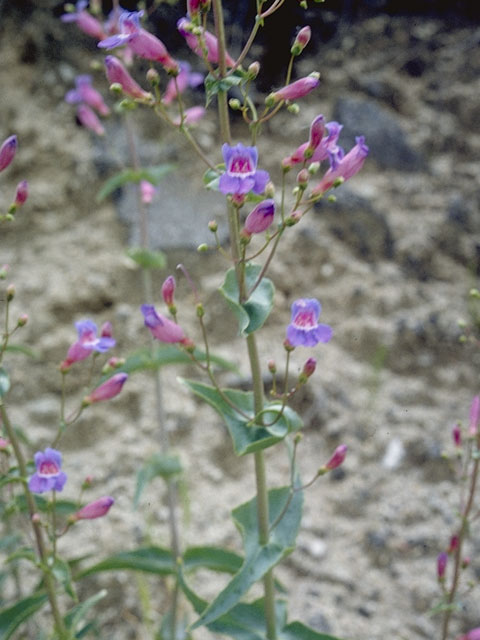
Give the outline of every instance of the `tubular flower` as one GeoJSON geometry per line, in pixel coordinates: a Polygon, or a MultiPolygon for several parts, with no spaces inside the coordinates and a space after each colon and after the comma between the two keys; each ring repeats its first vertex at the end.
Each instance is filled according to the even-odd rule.
{"type": "Polygon", "coordinates": [[[180,71],[175,79],[170,79],[167,85],[162,101],[164,104],[168,105],[172,103],[179,93],[183,93],[188,87],[196,87],[203,82],[203,74],[195,72],[191,72],[190,64],[186,62],[180,62],[180,71]]]}
{"type": "Polygon", "coordinates": [[[181,343],[185,341],[186,337],[182,328],[176,323],[162,315],[157,313],[153,305],[145,304],[141,306],[141,311],[144,317],[144,324],[149,329],[153,336],[155,338],[161,342],[170,343],[181,343]]]}
{"type": "Polygon", "coordinates": [[[61,16],[61,20],[66,23],[71,22],[75,22],[80,30],[89,35],[99,40],[105,39],[105,33],[100,22],[87,11],[86,8],[88,4],[88,0],[79,0],[76,4],[76,11],[72,13],[66,13],[61,16]]]}
{"type": "Polygon", "coordinates": [[[325,468],[330,471],[342,465],[345,459],[347,451],[347,445],[343,444],[337,447],[328,462],[326,463],[325,468]]]}
{"type": "Polygon", "coordinates": [[[179,69],[178,63],[171,57],[162,41],[155,36],[144,29],[140,25],[140,19],[143,15],[143,11],[133,12],[123,11],[118,20],[118,26],[121,32],[104,39],[98,43],[99,48],[112,49],[121,46],[128,45],[132,52],[138,56],[145,59],[159,62],[168,72],[177,73],[179,69]]]}
{"type": "Polygon", "coordinates": [[[109,115],[110,111],[109,107],[105,103],[101,94],[97,90],[92,87],[92,77],[89,75],[78,75],[75,80],[76,88],[68,91],[65,97],[65,101],[70,104],[85,103],[96,110],[99,113],[104,116],[109,115]]]}
{"type": "Polygon", "coordinates": [[[143,90],[140,86],[131,76],[120,60],[114,56],[108,55],[104,60],[107,78],[110,84],[119,84],[121,87],[124,93],[133,98],[146,99],[151,99],[151,94],[143,90]]]}
{"type": "Polygon", "coordinates": [[[16,193],[14,202],[14,206],[17,208],[23,205],[26,201],[28,197],[28,182],[25,180],[23,180],[17,184],[16,193]]]}
{"type": "MultiPolygon", "coordinates": [[[[195,30],[200,32],[200,36],[195,35],[192,31],[193,25],[188,18],[184,17],[177,21],[177,27],[180,33],[185,39],[187,44],[192,51],[200,57],[204,58],[204,47],[208,62],[218,63],[219,52],[218,49],[218,42],[217,37],[201,27],[195,27],[195,30]]],[[[235,63],[231,56],[225,51],[225,61],[227,66],[233,67],[235,63]]]]}
{"type": "Polygon", "coordinates": [[[331,339],[333,332],[330,326],[318,323],[318,318],[321,312],[321,306],[317,299],[299,299],[292,304],[291,315],[291,322],[287,328],[287,340],[293,347],[302,346],[315,346],[318,342],[326,343],[331,339]]]}
{"type": "Polygon", "coordinates": [[[89,395],[84,398],[83,403],[84,406],[103,401],[108,400],[118,395],[121,391],[125,382],[128,378],[128,374],[123,372],[115,374],[106,381],[92,391],[89,395]]]}
{"type": "Polygon", "coordinates": [[[329,152],[331,166],[315,189],[310,194],[314,197],[322,194],[333,186],[338,180],[346,181],[357,173],[362,167],[368,154],[369,149],[365,144],[365,140],[363,136],[356,137],[356,144],[344,157],[343,151],[339,146],[337,152],[329,152]]]}
{"type": "Polygon", "coordinates": [[[88,105],[84,104],[80,104],[77,109],[77,117],[79,121],[85,128],[89,129],[98,135],[101,136],[105,134],[105,130],[97,115],[95,113],[88,105]]]}
{"type": "Polygon", "coordinates": [[[185,126],[189,126],[195,124],[199,121],[205,116],[206,112],[205,108],[201,106],[195,106],[185,110],[183,114],[183,122],[180,116],[173,119],[173,123],[177,126],[179,126],[182,124],[185,126]]]}
{"type": "Polygon", "coordinates": [[[68,476],[61,470],[62,458],[60,451],[50,448],[46,448],[44,452],[39,451],[35,453],[34,460],[36,468],[36,472],[28,479],[28,486],[30,490],[35,493],[43,493],[51,490],[62,491],[68,476]]]}
{"type": "Polygon", "coordinates": [[[13,159],[15,155],[17,147],[17,135],[13,135],[5,139],[0,148],[0,171],[2,171],[9,166],[13,159]]]}
{"type": "Polygon", "coordinates": [[[272,93],[267,97],[267,101],[271,101],[273,104],[284,100],[295,100],[305,96],[318,86],[319,82],[319,73],[313,73],[308,76],[302,78],[272,93]]]}
{"type": "Polygon", "coordinates": [[[114,498],[108,496],[104,496],[86,505],[78,511],[72,516],[72,520],[90,519],[94,519],[105,516],[114,503],[114,498]]]}
{"type": "Polygon", "coordinates": [[[232,147],[225,143],[222,147],[222,151],[226,167],[226,171],[220,176],[219,189],[222,193],[227,194],[243,195],[253,190],[257,194],[263,193],[269,179],[269,175],[267,171],[261,170],[257,170],[258,152],[256,147],[246,147],[240,143],[232,147]]]}
{"type": "Polygon", "coordinates": [[[68,349],[66,358],[60,366],[61,371],[66,371],[73,363],[84,360],[94,351],[102,353],[106,352],[116,344],[111,334],[111,327],[110,323],[105,323],[102,328],[100,338],[97,337],[97,327],[93,321],[89,320],[83,320],[75,323],[78,335],[77,341],[68,349]]]}
{"type": "Polygon", "coordinates": [[[259,203],[251,212],[247,217],[245,222],[244,231],[248,236],[262,232],[269,228],[272,223],[274,218],[275,208],[274,199],[268,199],[259,203]]]}
{"type": "Polygon", "coordinates": [[[284,168],[289,168],[296,164],[306,162],[309,164],[313,162],[321,162],[333,154],[337,153],[339,148],[337,143],[342,127],[340,124],[334,121],[323,124],[324,116],[320,114],[311,122],[309,141],[304,143],[297,148],[292,155],[284,159],[282,163],[284,168]]]}

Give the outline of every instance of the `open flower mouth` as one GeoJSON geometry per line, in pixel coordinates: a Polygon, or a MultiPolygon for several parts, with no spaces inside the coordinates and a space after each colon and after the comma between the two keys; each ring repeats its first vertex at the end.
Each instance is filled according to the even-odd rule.
{"type": "Polygon", "coordinates": [[[255,172],[255,167],[254,167],[250,158],[245,156],[237,156],[232,158],[230,164],[228,168],[228,172],[233,176],[238,177],[245,177],[251,175],[255,172]]]}

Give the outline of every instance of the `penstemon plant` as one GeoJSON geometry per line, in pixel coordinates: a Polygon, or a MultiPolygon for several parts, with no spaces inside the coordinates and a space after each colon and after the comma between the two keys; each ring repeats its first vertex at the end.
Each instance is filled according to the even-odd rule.
{"type": "MultiPolygon", "coordinates": [[[[347,154],[338,143],[342,125],[319,114],[310,123],[309,135],[280,163],[274,176],[262,168],[261,128],[284,108],[296,115],[299,109],[296,101],[314,91],[320,81],[317,71],[293,81],[294,64],[310,41],[310,27],[301,28],[293,41],[283,86],[267,95],[260,105],[253,88],[261,70],[258,61],[247,62],[258,31],[286,0],[257,0],[254,26],[237,58],[227,52],[222,0],[187,0],[186,15],[178,21],[178,31],[205,66],[205,76],[193,71],[187,62],[177,61],[147,26],[148,11],[126,11],[116,3],[107,21],[103,22],[98,3],[81,0],[74,6],[66,4],[63,22],[72,23],[98,41],[110,90],[119,99],[114,110],[123,117],[131,164],[108,182],[101,197],[129,182],[136,184],[141,245],[129,254],[142,267],[143,301],[138,318],[151,335],[151,347],[120,358],[103,355],[116,346],[109,321],[99,329],[89,318],[75,322],[77,336],[59,366],[61,398],[58,425],[47,447],[37,450],[11,418],[8,403],[10,381],[5,360],[17,351],[10,338],[28,322],[23,314],[11,328],[11,304],[16,294],[13,284],[5,287],[3,336],[0,351],[0,411],[3,433],[0,443],[2,501],[12,596],[0,615],[0,636],[8,639],[48,603],[53,621],[45,637],[69,640],[96,633],[96,626],[86,618],[106,592],[102,590],[80,603],[77,592],[83,578],[106,571],[129,570],[170,578],[170,605],[160,613],[163,618],[160,629],[150,627],[151,637],[172,640],[195,637],[199,628],[241,640],[336,640],[288,618],[286,604],[275,576],[275,568],[294,550],[302,516],[303,492],[324,475],[342,465],[348,452],[345,443],[328,453],[312,479],[302,480],[298,463],[303,421],[289,403],[315,372],[317,359],[309,351],[332,340],[332,327],[319,321],[322,305],[306,290],[291,304],[291,320],[285,330],[283,366],[271,360],[266,364],[273,384],[266,394],[257,341],[274,306],[275,287],[268,274],[283,237],[309,214],[316,203],[361,170],[369,151],[361,134],[347,154]],[[77,500],[60,500],[59,495],[67,484],[68,465],[61,453],[62,435],[91,406],[119,395],[129,375],[145,369],[153,371],[161,451],[147,460],[137,476],[136,503],[146,484],[159,475],[166,483],[170,531],[170,547],[153,544],[119,552],[85,567],[86,558],[64,559],[57,541],[86,519],[107,518],[115,498],[105,495],[86,502],[83,494],[92,488],[92,478],[80,479],[77,500]],[[147,211],[159,182],[172,167],[141,167],[132,121],[138,106],[152,111],[164,125],[182,134],[204,166],[204,185],[225,201],[229,233],[228,246],[222,244],[215,219],[209,223],[213,246],[229,264],[220,289],[245,344],[251,387],[246,391],[224,386],[218,369],[233,366],[214,355],[207,324],[208,309],[186,267],[180,266],[194,293],[197,331],[191,336],[182,322],[182,302],[176,299],[176,283],[172,274],[164,280],[161,291],[166,312],[156,310],[152,270],[166,266],[163,255],[150,249],[147,211]],[[243,556],[221,547],[199,546],[184,548],[178,518],[178,478],[182,471],[178,458],[172,452],[163,417],[161,367],[174,363],[194,364],[203,378],[181,378],[182,383],[217,412],[227,427],[236,456],[253,459],[256,495],[231,512],[243,540],[243,556]],[[190,575],[202,567],[232,576],[224,588],[209,603],[194,590],[190,575]],[[289,477],[286,486],[270,487],[264,450],[285,445],[289,459],[289,477]],[[195,136],[195,125],[215,103],[220,135],[216,152],[209,156],[195,136]],[[186,91],[204,82],[207,106],[187,106],[186,91]],[[230,115],[233,111],[241,115],[245,127],[241,142],[231,137],[230,115]],[[305,359],[301,371],[292,384],[291,360],[297,348],[305,359]],[[262,583],[262,597],[250,602],[244,599],[256,583],[262,583]],[[143,79],[134,71],[137,58],[151,65],[143,79]],[[35,569],[36,580],[24,581],[23,562],[35,569]],[[77,395],[71,399],[67,379],[74,373],[77,395]]],[[[446,640],[455,596],[478,470],[478,398],[464,465],[469,468],[472,482],[458,532],[452,538],[448,552],[456,559],[451,587],[445,584],[447,552],[438,557],[438,574],[445,594],[442,640],[446,640]]],[[[76,107],[79,122],[98,136],[107,135],[102,119],[113,113],[88,75],[80,75],[65,100],[76,107]]],[[[0,222],[11,222],[28,194],[26,181],[20,183],[13,203],[0,218],[0,222]]],[[[17,139],[10,135],[0,148],[0,171],[6,169],[15,155],[17,139]]],[[[464,637],[469,640],[479,637],[475,629],[464,637]]],[[[9,272],[6,265],[0,273],[3,281],[9,272]]]]}

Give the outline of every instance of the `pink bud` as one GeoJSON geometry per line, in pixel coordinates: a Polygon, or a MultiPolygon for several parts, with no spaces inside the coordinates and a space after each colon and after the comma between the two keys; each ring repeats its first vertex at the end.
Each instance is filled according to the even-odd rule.
{"type": "Polygon", "coordinates": [[[312,150],[316,149],[322,140],[325,133],[325,129],[324,116],[320,114],[312,121],[310,128],[310,134],[308,148],[312,150]]]}
{"type": "Polygon", "coordinates": [[[128,374],[124,373],[117,373],[110,378],[105,382],[95,389],[93,390],[91,394],[85,397],[83,403],[86,405],[111,399],[116,396],[121,392],[122,388],[128,377],[128,374]]]}
{"type": "Polygon", "coordinates": [[[326,463],[325,468],[328,470],[332,470],[340,466],[344,461],[346,456],[347,450],[347,445],[343,444],[337,447],[329,461],[326,463]]]}
{"type": "Polygon", "coordinates": [[[77,109],[77,115],[78,119],[83,126],[91,130],[95,133],[100,136],[104,135],[105,131],[104,128],[95,112],[88,106],[82,103],[77,109]]]}
{"type": "Polygon", "coordinates": [[[290,84],[275,92],[268,97],[272,99],[274,103],[284,100],[294,100],[305,96],[318,86],[319,82],[319,74],[313,73],[290,84]]]}
{"type": "Polygon", "coordinates": [[[469,566],[471,562],[471,558],[469,556],[465,556],[462,561],[461,565],[462,569],[466,569],[469,566]]]}
{"type": "Polygon", "coordinates": [[[74,520],[89,519],[94,519],[105,516],[108,512],[111,507],[114,503],[114,499],[110,496],[106,496],[98,499],[88,504],[82,508],[74,514],[74,520]]]}
{"type": "Polygon", "coordinates": [[[311,357],[305,362],[302,373],[307,377],[307,378],[311,376],[315,371],[317,363],[316,359],[312,357],[311,357]]]}
{"type": "Polygon", "coordinates": [[[149,99],[151,94],[143,90],[137,82],[132,78],[130,74],[121,62],[115,56],[109,55],[105,58],[106,75],[110,84],[119,84],[122,88],[123,92],[133,98],[144,99],[149,99]]]}
{"type": "Polygon", "coordinates": [[[33,513],[31,517],[31,519],[32,523],[37,524],[41,523],[41,518],[39,513],[33,513]]]}
{"type": "Polygon", "coordinates": [[[15,200],[14,205],[18,207],[24,204],[28,197],[28,181],[24,180],[17,184],[15,200]]]}
{"type": "Polygon", "coordinates": [[[244,231],[249,235],[263,232],[272,224],[275,212],[275,205],[273,199],[267,199],[258,204],[247,217],[245,222],[244,231]]]}
{"type": "Polygon", "coordinates": [[[459,542],[459,538],[456,534],[451,537],[449,545],[447,552],[449,554],[453,553],[458,547],[459,542]]]}
{"type": "Polygon", "coordinates": [[[150,204],[152,201],[155,194],[157,190],[150,182],[145,180],[140,180],[140,190],[141,200],[143,204],[150,204]]]}
{"type": "Polygon", "coordinates": [[[2,171],[9,166],[13,159],[15,155],[17,148],[17,135],[13,135],[5,139],[0,148],[0,171],[2,171]]]}
{"type": "Polygon", "coordinates": [[[478,427],[480,416],[480,396],[476,395],[473,399],[470,410],[470,414],[469,435],[472,436],[476,436],[478,432],[478,427]]]}
{"type": "Polygon", "coordinates": [[[0,438],[0,451],[5,451],[7,450],[10,443],[5,439],[1,437],[0,438]]]}
{"type": "Polygon", "coordinates": [[[300,54],[306,46],[310,40],[311,36],[311,29],[309,26],[305,26],[298,32],[291,50],[292,55],[296,56],[300,54]]]}
{"type": "MultiPolygon", "coordinates": [[[[183,125],[190,125],[194,124],[200,120],[205,116],[206,111],[204,107],[200,106],[196,106],[186,109],[183,115],[183,125]]],[[[181,120],[180,116],[173,119],[173,123],[178,126],[181,124],[181,120]]]]}
{"type": "Polygon", "coordinates": [[[272,375],[276,374],[277,370],[277,368],[275,360],[271,359],[270,359],[267,364],[269,371],[272,375]]]}
{"type": "Polygon", "coordinates": [[[201,11],[208,11],[210,4],[210,0],[187,0],[187,9],[188,15],[192,18],[196,17],[201,11]]]}
{"type": "Polygon", "coordinates": [[[461,430],[459,423],[455,424],[452,430],[452,436],[454,443],[456,447],[460,447],[462,443],[461,430]]]}
{"type": "Polygon", "coordinates": [[[448,560],[448,556],[446,552],[441,552],[437,557],[437,576],[439,581],[443,581],[445,577],[445,574],[448,560]]]}
{"type": "Polygon", "coordinates": [[[169,306],[174,305],[174,295],[176,287],[176,282],[174,277],[170,274],[165,280],[162,286],[162,296],[165,303],[169,306]]]}
{"type": "Polygon", "coordinates": [[[21,327],[25,326],[27,323],[29,318],[27,314],[21,314],[17,321],[18,326],[21,327]]]}

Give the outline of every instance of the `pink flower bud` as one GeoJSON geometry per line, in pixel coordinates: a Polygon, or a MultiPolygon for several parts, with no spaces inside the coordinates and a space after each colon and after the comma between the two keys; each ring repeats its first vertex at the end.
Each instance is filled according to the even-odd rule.
{"type": "Polygon", "coordinates": [[[41,518],[39,513],[33,513],[31,517],[31,519],[32,523],[37,524],[41,523],[41,518]]]}
{"type": "Polygon", "coordinates": [[[271,98],[274,103],[284,100],[295,100],[305,96],[318,86],[319,82],[319,74],[313,73],[294,82],[271,94],[267,99],[271,98]]]}
{"type": "Polygon", "coordinates": [[[480,416],[480,396],[476,395],[473,399],[470,410],[470,414],[469,435],[472,436],[476,436],[478,432],[478,427],[480,416]]]}
{"type": "Polygon", "coordinates": [[[1,437],[0,438],[0,451],[2,452],[6,452],[10,443],[5,439],[1,437]]]}
{"type": "Polygon", "coordinates": [[[75,513],[73,516],[75,520],[88,519],[94,519],[105,516],[108,512],[111,507],[114,503],[114,498],[109,496],[105,496],[98,499],[88,504],[75,513]]]}
{"type": "Polygon", "coordinates": [[[441,552],[437,557],[437,576],[439,581],[443,581],[445,578],[445,574],[448,560],[448,556],[446,552],[441,552]]]}
{"type": "Polygon", "coordinates": [[[162,286],[162,295],[163,299],[167,306],[171,306],[174,305],[174,295],[176,287],[176,282],[174,277],[170,275],[165,280],[162,286]]]}
{"type": "Polygon", "coordinates": [[[297,183],[302,186],[305,187],[307,184],[310,178],[310,174],[308,170],[309,169],[303,168],[297,175],[297,183]]]}
{"type": "Polygon", "coordinates": [[[9,166],[13,159],[15,155],[17,148],[17,135],[13,135],[5,139],[0,148],[0,171],[2,171],[9,166]]]}
{"type": "Polygon", "coordinates": [[[27,314],[23,314],[18,318],[17,323],[18,327],[22,327],[26,325],[28,321],[28,316],[27,314]]]}
{"type": "MultiPolygon", "coordinates": [[[[194,124],[200,120],[205,116],[206,111],[204,107],[200,106],[194,106],[184,111],[183,117],[183,125],[190,125],[194,124]]],[[[178,126],[180,126],[181,122],[180,116],[173,119],[173,123],[178,126]]]]}
{"type": "Polygon", "coordinates": [[[318,147],[324,136],[325,132],[325,127],[324,116],[320,114],[312,122],[310,128],[310,134],[308,146],[309,149],[314,150],[318,147]]]}
{"type": "Polygon", "coordinates": [[[122,388],[128,377],[128,374],[124,373],[117,373],[110,378],[105,382],[95,389],[93,390],[91,394],[85,397],[83,403],[86,405],[111,399],[116,396],[121,392],[122,388]]]}
{"type": "Polygon", "coordinates": [[[461,447],[462,442],[461,431],[461,430],[459,423],[455,424],[452,430],[452,436],[454,443],[455,447],[461,447]]]}
{"type": "Polygon", "coordinates": [[[449,545],[447,552],[449,554],[453,553],[458,547],[459,542],[459,538],[456,534],[451,537],[449,545]]]}
{"type": "Polygon", "coordinates": [[[88,106],[82,103],[77,109],[77,115],[78,119],[83,126],[91,130],[98,135],[101,136],[105,134],[105,130],[98,117],[92,109],[88,106]]]}
{"type": "Polygon", "coordinates": [[[19,207],[24,204],[28,197],[28,181],[24,180],[17,184],[16,194],[14,203],[15,207],[19,207]]]}
{"type": "Polygon", "coordinates": [[[269,228],[273,221],[275,212],[275,205],[273,199],[268,199],[259,203],[246,218],[244,230],[248,235],[260,233],[269,228]]]}
{"type": "Polygon", "coordinates": [[[309,26],[305,26],[298,32],[291,50],[292,55],[296,56],[300,54],[306,46],[310,40],[311,36],[311,29],[309,26]]]}
{"type": "Polygon", "coordinates": [[[269,372],[273,375],[276,374],[277,370],[277,368],[275,360],[271,359],[270,359],[267,364],[269,372]]]}
{"type": "Polygon", "coordinates": [[[337,447],[329,461],[325,464],[325,469],[329,471],[334,469],[340,466],[344,461],[346,456],[347,450],[347,445],[343,444],[337,447]]]}
{"type": "Polygon", "coordinates": [[[207,12],[210,6],[210,0],[187,0],[187,11],[190,18],[194,18],[202,11],[207,12]]]}
{"type": "Polygon", "coordinates": [[[310,357],[305,363],[302,372],[305,376],[305,377],[309,378],[315,371],[317,363],[316,359],[312,357],[310,357]]]}
{"type": "Polygon", "coordinates": [[[125,94],[133,98],[144,99],[151,99],[151,94],[143,90],[140,86],[131,76],[120,60],[114,56],[108,55],[105,59],[106,75],[110,84],[119,84],[125,94]]]}
{"type": "Polygon", "coordinates": [[[149,181],[145,180],[140,180],[140,192],[141,200],[143,204],[151,204],[154,196],[157,190],[149,181]]]}

